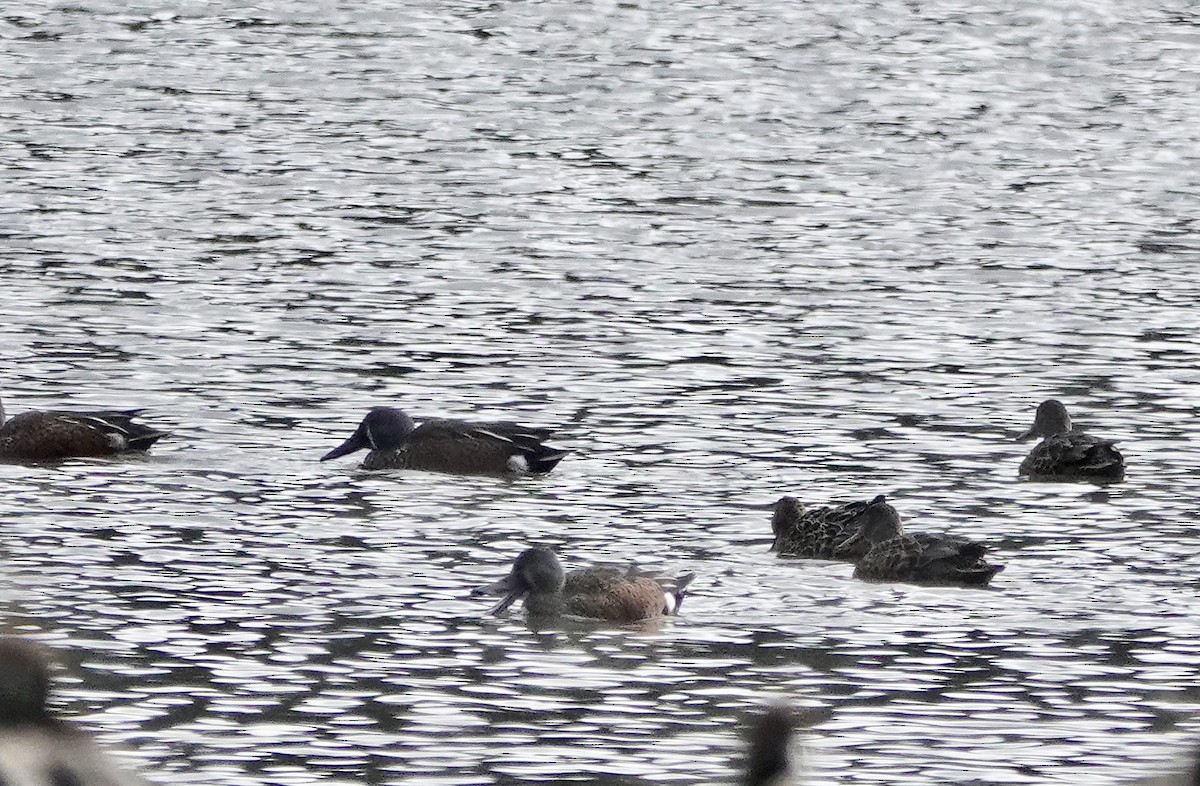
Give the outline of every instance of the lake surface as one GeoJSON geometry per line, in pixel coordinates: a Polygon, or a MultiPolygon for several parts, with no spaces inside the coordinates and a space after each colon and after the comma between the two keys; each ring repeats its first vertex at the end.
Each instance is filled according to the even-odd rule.
{"type": "Polygon", "coordinates": [[[743,718],[765,702],[787,699],[819,712],[806,744],[813,784],[1113,784],[1167,769],[1200,738],[1200,425],[1200,90],[1200,18],[1191,2],[839,2],[204,3],[177,13],[155,3],[21,3],[1,18],[0,390],[10,414],[36,408],[146,406],[145,421],[173,432],[147,458],[0,468],[5,627],[64,649],[62,709],[164,784],[726,783],[735,777],[743,718]],[[986,591],[858,583],[847,564],[779,559],[770,553],[769,504],[786,492],[815,505],[888,494],[912,529],[944,529],[990,541],[1007,568],[986,591]],[[528,543],[555,545],[568,567],[610,561],[699,574],[681,616],[656,627],[530,630],[518,612],[492,619],[470,589],[499,577],[528,543]],[[554,425],[572,455],[546,478],[515,480],[356,471],[354,460],[317,462],[380,403],[426,414],[554,425]],[[1020,482],[1015,471],[1029,446],[1013,442],[1044,397],[1063,398],[1081,426],[1117,441],[1129,464],[1127,481],[1110,487],[1020,482]]]}

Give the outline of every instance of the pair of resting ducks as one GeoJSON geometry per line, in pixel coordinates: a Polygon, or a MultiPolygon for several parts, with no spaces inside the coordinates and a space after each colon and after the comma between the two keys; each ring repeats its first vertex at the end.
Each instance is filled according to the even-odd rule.
{"type": "MultiPolygon", "coordinates": [[[[15,786],[149,786],[145,780],[122,769],[88,736],[72,724],[55,716],[47,705],[52,683],[50,650],[36,643],[15,637],[2,637],[0,641],[0,784],[15,786]]],[[[748,732],[748,747],[742,783],[748,786],[779,786],[790,781],[792,767],[790,759],[791,736],[805,718],[797,709],[779,704],[751,720],[748,732]]]]}
{"type": "MultiPolygon", "coordinates": [[[[785,555],[855,561],[855,574],[863,579],[985,585],[1003,566],[986,563],[983,546],[958,536],[905,533],[896,510],[883,499],[809,511],[787,496],[777,503],[772,521],[776,551],[785,555]]],[[[548,473],[567,453],[544,444],[551,431],[507,422],[474,423],[447,419],[428,419],[419,424],[398,408],[372,408],[348,440],[321,457],[323,461],[366,449],[365,469],[405,468],[461,474],[514,475],[548,473]]],[[[520,554],[506,579],[480,591],[505,595],[493,611],[498,613],[522,597],[530,616],[548,617],[562,614],[623,622],[640,621],[676,612],[692,575],[663,580],[633,568],[594,567],[565,572],[552,550],[536,546],[520,554]]],[[[0,459],[38,461],[146,450],[166,433],[133,422],[139,410],[86,412],[29,412],[4,422],[0,406],[0,459]]],[[[1039,405],[1033,426],[1018,439],[1043,438],[1021,465],[1022,473],[1036,478],[1120,480],[1124,462],[1112,443],[1073,429],[1064,405],[1052,399],[1039,405]]]]}
{"type": "Polygon", "coordinates": [[[897,511],[880,494],[871,501],[807,509],[794,497],[784,496],[773,505],[772,527],[774,538],[771,549],[782,556],[855,562],[854,576],[867,581],[896,581],[922,584],[984,586],[1005,566],[985,561],[986,546],[963,537],[946,533],[906,533],[897,511]]]}

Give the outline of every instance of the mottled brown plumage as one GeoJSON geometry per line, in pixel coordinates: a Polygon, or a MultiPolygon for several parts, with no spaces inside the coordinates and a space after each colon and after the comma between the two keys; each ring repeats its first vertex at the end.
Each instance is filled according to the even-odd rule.
{"type": "Polygon", "coordinates": [[[634,567],[624,568],[600,566],[564,571],[553,550],[541,546],[529,548],[518,556],[508,576],[493,584],[474,590],[473,595],[505,595],[490,612],[498,614],[523,597],[526,613],[534,617],[554,617],[567,615],[618,622],[634,622],[676,613],[683,600],[685,589],[692,579],[692,573],[680,576],[673,580],[657,578],[634,567]]]}
{"type": "Polygon", "coordinates": [[[782,556],[837,560],[853,560],[866,551],[866,544],[849,552],[841,547],[858,529],[859,517],[869,504],[885,502],[884,495],[879,495],[871,502],[859,501],[836,506],[825,506],[809,509],[792,496],[784,496],[773,505],[772,526],[774,540],[771,549],[782,556]]]}
{"type": "Polygon", "coordinates": [[[895,581],[928,584],[985,585],[1005,566],[987,563],[984,559],[986,549],[984,545],[959,536],[937,533],[905,534],[896,510],[887,504],[871,504],[863,513],[859,529],[841,548],[855,548],[859,542],[868,542],[869,548],[856,562],[854,576],[868,581],[895,581]]]}
{"type": "Polygon", "coordinates": [[[514,475],[547,473],[566,455],[566,451],[546,446],[542,442],[552,434],[549,429],[524,427],[510,422],[473,423],[459,420],[439,419],[426,420],[418,426],[402,411],[388,407],[379,407],[371,410],[348,440],[322,457],[322,461],[342,456],[366,448],[371,449],[361,465],[366,470],[399,468],[468,475],[514,475]]]}
{"type": "Polygon", "coordinates": [[[144,452],[166,434],[133,421],[142,410],[74,412],[64,411],[36,411],[19,414],[5,422],[3,409],[0,405],[0,460],[15,461],[51,461],[74,457],[106,456],[127,452],[144,452]]]}
{"type": "Polygon", "coordinates": [[[1124,460],[1112,441],[1098,438],[1073,428],[1067,410],[1061,402],[1052,399],[1042,402],[1038,407],[1033,426],[1017,438],[1019,442],[1038,436],[1044,437],[1042,441],[1036,445],[1020,465],[1019,474],[1037,480],[1116,482],[1124,478],[1124,460]]]}

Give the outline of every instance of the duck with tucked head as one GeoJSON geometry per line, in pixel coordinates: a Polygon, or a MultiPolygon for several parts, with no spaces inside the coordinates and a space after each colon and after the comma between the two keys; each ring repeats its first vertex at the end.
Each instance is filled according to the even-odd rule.
{"type": "Polygon", "coordinates": [[[673,579],[657,578],[634,567],[625,568],[598,566],[576,569],[566,573],[553,550],[541,545],[524,550],[516,559],[509,574],[499,581],[473,591],[472,595],[504,595],[503,599],[489,612],[497,615],[523,597],[526,614],[536,618],[552,618],[565,615],[618,622],[638,622],[677,613],[693,575],[686,574],[673,579]]]}
{"type": "Polygon", "coordinates": [[[987,563],[984,559],[986,548],[983,544],[955,535],[935,533],[906,534],[898,513],[890,504],[872,502],[862,514],[859,530],[841,545],[842,549],[855,549],[861,540],[870,546],[856,562],[855,577],[870,581],[894,581],[928,584],[985,585],[1005,566],[987,563]]]}
{"type": "Polygon", "coordinates": [[[508,422],[475,423],[449,419],[428,419],[418,425],[403,411],[389,407],[378,407],[369,411],[351,437],[322,457],[322,462],[363,449],[370,449],[361,466],[368,470],[401,468],[467,475],[492,475],[511,476],[549,473],[568,452],[547,446],[542,442],[552,434],[549,429],[531,428],[508,422]]]}
{"type": "Polygon", "coordinates": [[[1041,436],[1043,440],[1032,449],[1019,468],[1019,474],[1035,480],[1087,480],[1103,482],[1114,482],[1124,479],[1124,459],[1114,446],[1114,442],[1095,437],[1073,428],[1066,408],[1060,401],[1052,399],[1041,403],[1037,410],[1033,426],[1018,437],[1018,442],[1041,436]]]}
{"type": "Polygon", "coordinates": [[[68,411],[32,411],[19,414],[6,421],[3,406],[0,402],[0,460],[18,462],[53,461],[76,457],[94,457],[146,451],[167,433],[133,422],[142,409],[74,412],[68,411]]]}
{"type": "Polygon", "coordinates": [[[869,501],[858,501],[838,506],[824,506],[807,509],[796,497],[784,496],[773,505],[772,526],[774,541],[770,549],[781,556],[836,560],[854,560],[866,551],[867,543],[859,541],[854,551],[845,551],[841,547],[858,529],[860,516],[869,505],[886,501],[882,494],[869,501]]]}
{"type": "Polygon", "coordinates": [[[49,652],[37,644],[13,637],[0,638],[0,783],[21,786],[48,784],[67,786],[145,786],[145,780],[121,771],[87,735],[72,725],[54,716],[47,705],[51,684],[49,652]]]}

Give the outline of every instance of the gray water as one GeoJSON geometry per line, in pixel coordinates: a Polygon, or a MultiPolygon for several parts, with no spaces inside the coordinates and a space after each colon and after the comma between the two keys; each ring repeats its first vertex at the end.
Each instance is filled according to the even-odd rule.
{"type": "Polygon", "coordinates": [[[1198,461],[1200,20],[1191,2],[814,2],[203,3],[179,12],[156,4],[87,0],[8,7],[0,22],[1,392],[10,414],[34,408],[144,406],[146,421],[173,432],[148,458],[0,467],[5,628],[61,647],[70,666],[60,707],[162,784],[724,783],[734,777],[745,713],[780,698],[818,711],[806,745],[813,784],[1109,784],[1168,769],[1200,736],[1198,461]],[[912,529],[944,529],[990,541],[1007,568],[986,591],[858,583],[847,564],[776,559],[765,506],[786,492],[818,505],[888,493],[912,529]],[[522,547],[551,543],[570,566],[612,561],[699,574],[681,616],[642,630],[583,626],[531,632],[518,612],[494,620],[469,589],[499,577],[522,547]],[[317,462],[380,403],[424,414],[551,424],[572,454],[548,477],[516,481],[354,470],[354,461],[317,462]],[[1108,487],[1020,482],[1015,476],[1037,401],[1059,396],[1087,429],[1117,440],[1129,463],[1128,481],[1108,487]]]}

